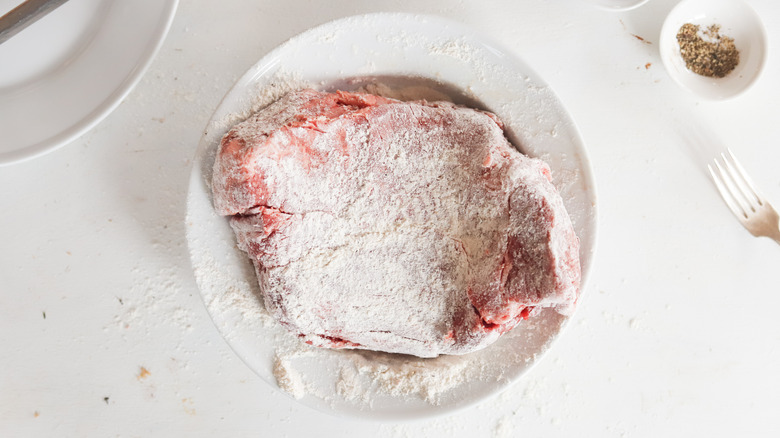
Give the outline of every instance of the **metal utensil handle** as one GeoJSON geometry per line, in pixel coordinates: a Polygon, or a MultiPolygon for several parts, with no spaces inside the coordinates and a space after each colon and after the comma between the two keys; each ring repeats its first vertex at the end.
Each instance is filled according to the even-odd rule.
{"type": "Polygon", "coordinates": [[[0,44],[12,37],[25,28],[47,14],[66,2],[68,0],[27,0],[4,15],[0,19],[0,44]]]}

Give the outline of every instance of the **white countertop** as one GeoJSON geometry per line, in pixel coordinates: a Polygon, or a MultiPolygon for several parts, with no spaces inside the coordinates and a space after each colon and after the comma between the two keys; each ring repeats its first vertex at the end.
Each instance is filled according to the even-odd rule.
{"type": "Polygon", "coordinates": [[[636,10],[619,13],[602,11],[582,1],[492,1],[444,1],[223,1],[182,1],[169,35],[144,79],[109,117],[73,143],[34,160],[0,168],[0,334],[0,436],[161,436],[452,436],[633,436],[778,436],[780,400],[780,325],[774,312],[780,304],[780,248],[774,241],[752,238],[728,211],[705,174],[701,149],[730,146],[769,198],[780,207],[780,81],[780,4],[771,0],[749,0],[768,28],[769,58],[759,82],[742,96],[723,102],[702,102],[680,89],[664,72],[656,43],[664,17],[677,1],[653,0],[636,10]],[[309,409],[256,376],[230,349],[213,325],[200,298],[189,263],[184,219],[190,164],[203,128],[223,95],[243,72],[278,44],[310,27],[344,16],[377,11],[398,11],[441,15],[462,22],[516,52],[550,84],[579,126],[591,159],[598,189],[599,235],[594,267],[574,320],[547,354],[522,380],[475,407],[426,421],[386,424],[338,418],[309,409]]]}

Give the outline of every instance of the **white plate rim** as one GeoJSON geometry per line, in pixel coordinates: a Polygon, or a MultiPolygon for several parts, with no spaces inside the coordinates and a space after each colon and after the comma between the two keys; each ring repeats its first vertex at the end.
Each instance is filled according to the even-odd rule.
{"type": "MultiPolygon", "coordinates": [[[[90,130],[116,109],[138,83],[150,66],[162,46],[174,19],[179,0],[160,0],[161,14],[157,19],[159,24],[147,40],[141,40],[146,46],[141,56],[123,72],[122,76],[115,79],[117,83],[110,94],[104,96],[98,105],[75,122],[65,129],[43,140],[0,153],[0,167],[28,161],[51,152],[73,141],[90,130]]],[[[111,16],[113,4],[105,20],[122,18],[111,16]]],[[[148,4],[141,2],[130,2],[134,7],[143,6],[148,4]]],[[[84,51],[88,51],[96,45],[91,43],[84,51]]],[[[46,96],[36,96],[42,103],[46,96]]],[[[75,63],[71,61],[68,68],[72,68],[75,63]]],[[[94,68],[94,72],[100,72],[101,68],[94,68]]],[[[54,74],[62,74],[61,70],[54,74]]],[[[78,57],[84,56],[81,52],[78,57]]]]}

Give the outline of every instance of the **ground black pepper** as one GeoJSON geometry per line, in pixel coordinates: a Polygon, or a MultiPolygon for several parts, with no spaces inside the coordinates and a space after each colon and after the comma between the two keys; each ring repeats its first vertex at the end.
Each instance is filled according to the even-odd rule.
{"type": "Polygon", "coordinates": [[[720,26],[716,24],[711,25],[704,31],[700,33],[700,26],[686,23],[679,30],[677,34],[677,40],[680,47],[680,53],[688,69],[700,75],[719,78],[725,77],[739,64],[739,52],[736,47],[733,39],[719,34],[720,26]]]}

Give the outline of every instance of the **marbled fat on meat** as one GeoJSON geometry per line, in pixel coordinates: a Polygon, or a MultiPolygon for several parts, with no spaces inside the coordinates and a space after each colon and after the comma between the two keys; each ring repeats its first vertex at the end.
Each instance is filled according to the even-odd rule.
{"type": "Polygon", "coordinates": [[[402,102],[368,94],[293,91],[231,129],[223,138],[214,164],[213,191],[217,213],[229,217],[240,248],[248,253],[254,264],[266,307],[281,324],[316,346],[360,348],[429,357],[445,354],[463,354],[485,347],[541,307],[554,307],[563,313],[571,309],[577,298],[580,280],[579,243],[546,164],[519,153],[505,138],[500,120],[492,114],[443,102],[402,102]]]}

